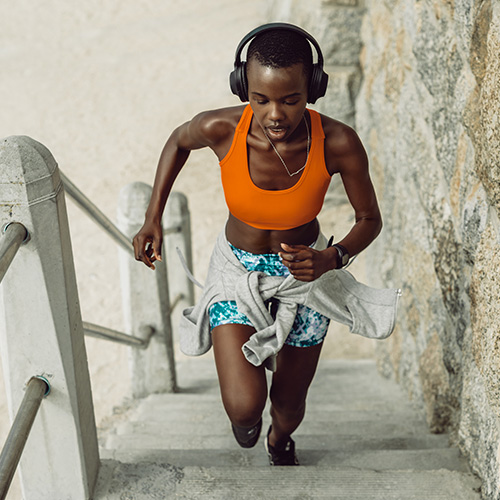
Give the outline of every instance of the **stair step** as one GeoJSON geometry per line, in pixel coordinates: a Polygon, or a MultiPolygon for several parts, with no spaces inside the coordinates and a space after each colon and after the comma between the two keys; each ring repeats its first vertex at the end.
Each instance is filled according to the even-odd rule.
{"type": "MultiPolygon", "coordinates": [[[[332,361],[320,360],[317,374],[312,384],[309,398],[322,397],[326,395],[342,399],[346,396],[348,400],[354,400],[361,396],[366,397],[372,401],[382,397],[389,401],[406,401],[406,397],[398,385],[394,381],[381,377],[377,370],[375,360],[358,360],[354,362],[346,360],[336,360],[332,361]]],[[[194,358],[187,361],[178,374],[179,384],[182,393],[193,391],[197,393],[218,392],[217,376],[213,359],[194,358]]],[[[268,380],[271,376],[268,371],[268,380]]]]}
{"type": "Polygon", "coordinates": [[[478,482],[472,475],[445,470],[419,471],[368,470],[310,467],[236,467],[232,468],[195,466],[179,467],[157,462],[145,462],[129,464],[112,461],[103,461],[100,480],[94,500],[120,500],[125,498],[121,493],[127,491],[126,498],[137,500],[149,500],[155,498],[201,499],[205,500],[264,499],[295,499],[299,500],[323,498],[337,500],[479,500],[478,482]]]}
{"type": "MultiPolygon", "coordinates": [[[[366,450],[385,450],[451,449],[447,446],[447,438],[443,436],[429,435],[407,436],[367,436],[363,434],[338,436],[329,434],[308,435],[298,432],[294,437],[298,448],[317,449],[323,453],[327,450],[353,451],[366,450]]],[[[145,450],[162,448],[168,450],[185,447],[187,449],[233,449],[237,444],[231,432],[228,427],[226,432],[208,437],[207,436],[174,434],[160,438],[155,441],[153,436],[146,434],[109,434],[105,447],[110,450],[115,448],[122,450],[128,447],[145,450]]]]}
{"type": "MultiPolygon", "coordinates": [[[[328,454],[385,450],[392,451],[404,451],[433,450],[436,454],[438,450],[450,451],[450,456],[454,457],[459,453],[457,449],[444,447],[443,442],[429,436],[405,437],[390,437],[386,438],[375,436],[368,437],[364,435],[355,436],[303,435],[298,434],[295,438],[298,450],[316,450],[318,457],[329,456],[328,454]]],[[[142,449],[146,451],[154,449],[173,450],[179,449],[192,450],[234,450],[237,445],[229,429],[225,435],[204,436],[194,435],[172,435],[167,438],[144,434],[109,435],[105,443],[107,449],[112,450],[142,449]]]]}
{"type": "MultiPolygon", "coordinates": [[[[337,424],[349,424],[360,425],[368,421],[377,421],[384,422],[388,425],[392,423],[396,424],[402,422],[417,428],[421,431],[428,432],[427,426],[420,416],[413,411],[406,410],[389,412],[383,411],[375,411],[367,415],[366,411],[346,411],[339,409],[326,411],[319,406],[308,408],[304,422],[309,426],[319,422],[323,425],[332,423],[337,424]]],[[[203,408],[198,407],[194,408],[177,405],[174,412],[170,406],[168,411],[160,411],[157,406],[153,413],[149,407],[139,406],[136,411],[130,413],[127,419],[128,422],[145,422],[162,424],[166,427],[186,423],[203,424],[209,426],[226,426],[228,419],[220,402],[214,407],[210,406],[203,408]]],[[[263,414],[269,414],[266,409],[263,414]]],[[[203,432],[203,426],[198,430],[203,432]]]]}
{"type": "MultiPolygon", "coordinates": [[[[295,436],[318,435],[331,435],[335,441],[341,436],[388,437],[412,437],[424,434],[428,431],[422,422],[418,423],[412,421],[386,421],[382,420],[342,421],[319,419],[309,417],[294,434],[295,436]]],[[[218,420],[214,420],[208,424],[199,421],[177,420],[174,425],[165,425],[165,423],[153,421],[129,421],[118,426],[116,431],[117,435],[127,435],[140,436],[147,440],[148,438],[157,439],[161,442],[167,441],[173,436],[191,436],[196,433],[202,438],[224,436],[229,434],[230,424],[226,416],[218,420]]]]}
{"type": "MultiPolygon", "coordinates": [[[[384,413],[405,412],[414,414],[414,418],[419,417],[419,413],[412,404],[398,398],[391,401],[383,397],[379,397],[363,394],[356,395],[334,394],[329,394],[318,396],[312,389],[307,400],[308,404],[307,413],[316,412],[355,411],[364,411],[372,413],[384,413]]],[[[183,410],[198,409],[203,411],[218,410],[222,405],[220,394],[201,394],[197,395],[181,393],[173,394],[157,394],[149,396],[140,402],[139,410],[150,415],[155,413],[164,414],[183,410]]]]}
{"type": "MultiPolygon", "coordinates": [[[[343,448],[319,450],[315,448],[300,448],[297,452],[301,465],[306,466],[346,468],[355,468],[371,470],[425,470],[444,469],[465,472],[469,472],[468,465],[457,449],[379,449],[341,450],[343,448]]],[[[118,460],[125,463],[146,462],[168,463],[178,467],[193,466],[217,466],[231,468],[243,466],[262,467],[268,466],[267,456],[262,445],[257,445],[253,450],[245,450],[236,448],[233,442],[233,446],[222,449],[194,449],[190,450],[182,449],[133,449],[129,447],[125,449],[101,450],[101,458],[118,460]]]]}

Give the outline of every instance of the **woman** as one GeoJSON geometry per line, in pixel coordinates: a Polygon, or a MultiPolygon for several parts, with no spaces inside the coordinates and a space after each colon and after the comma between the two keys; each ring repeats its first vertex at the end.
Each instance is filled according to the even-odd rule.
{"type": "MultiPolygon", "coordinates": [[[[154,260],[161,260],[162,231],[160,221],[168,195],[176,178],[192,150],[207,147],[212,149],[219,159],[223,186],[229,213],[222,244],[241,268],[294,281],[292,285],[313,282],[333,270],[343,267],[352,256],[360,252],[376,238],[382,227],[381,217],[369,173],[366,153],[356,133],[345,124],[307,109],[306,105],[324,94],[328,77],[322,70],[322,55],[314,39],[298,27],[282,23],[273,23],[256,29],[244,38],[238,47],[234,71],[231,75],[231,90],[250,104],[201,113],[175,130],[167,141],[160,158],[153,190],[144,225],[134,239],[135,257],[154,270],[154,260]],[[322,205],[331,177],[339,173],[355,213],[355,223],[348,235],[336,245],[326,245],[316,217],[322,205]],[[250,41],[246,63],[239,60],[243,46],[250,41]],[[313,64],[310,41],[318,51],[318,64],[313,64]]],[[[243,352],[257,329],[250,319],[238,309],[240,303],[232,299],[202,304],[208,318],[223,402],[238,443],[244,447],[254,446],[259,437],[267,392],[263,358],[250,362],[243,352]]],[[[311,308],[295,304],[296,314],[291,329],[283,342],[273,348],[277,356],[270,394],[272,422],[265,441],[271,465],[298,465],[291,436],[304,417],[307,392],[315,372],[329,319],[311,308]]],[[[282,302],[266,298],[265,305],[270,307],[270,317],[275,318],[282,302]]],[[[212,281],[218,281],[216,268],[212,281]]]]}

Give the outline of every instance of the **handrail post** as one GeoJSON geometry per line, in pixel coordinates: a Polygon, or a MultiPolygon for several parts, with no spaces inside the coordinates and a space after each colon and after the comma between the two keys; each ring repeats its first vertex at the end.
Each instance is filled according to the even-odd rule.
{"type": "Polygon", "coordinates": [[[175,340],[176,329],[180,322],[183,309],[193,305],[194,303],[194,287],[192,282],[188,277],[179,260],[177,253],[177,248],[180,250],[186,261],[188,268],[192,271],[191,223],[187,197],[182,193],[174,191],[170,193],[166,206],[164,219],[165,223],[165,241],[163,253],[167,260],[168,264],[168,281],[171,300],[175,300],[176,296],[181,298],[172,310],[171,321],[175,340]]]}
{"type": "Polygon", "coordinates": [[[33,373],[39,373],[49,379],[52,389],[51,396],[40,409],[20,461],[20,474],[23,497],[27,500],[52,500],[58,498],[81,500],[91,498],[99,467],[98,447],[88,367],[63,187],[55,159],[43,145],[28,137],[18,136],[0,140],[0,221],[1,227],[10,222],[21,222],[30,234],[30,240],[20,247],[0,285],[0,345],[9,412],[12,419],[23,397],[23,386],[33,373]]]}
{"type": "MultiPolygon", "coordinates": [[[[152,271],[120,248],[119,252],[125,332],[140,338],[144,335],[143,327],[150,326],[156,331],[146,349],[130,348],[130,357],[132,392],[133,397],[144,397],[151,393],[176,392],[176,379],[167,276],[164,267],[166,262],[155,262],[156,270],[152,271]]],[[[118,206],[118,228],[131,239],[143,225],[145,212],[151,196],[152,188],[146,184],[135,182],[121,189],[118,206]]]]}

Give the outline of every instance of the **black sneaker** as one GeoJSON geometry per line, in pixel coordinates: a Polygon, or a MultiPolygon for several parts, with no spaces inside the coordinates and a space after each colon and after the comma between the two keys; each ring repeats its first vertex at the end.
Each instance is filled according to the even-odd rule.
{"type": "Polygon", "coordinates": [[[255,426],[248,428],[242,427],[238,427],[232,424],[231,423],[233,433],[239,445],[244,448],[252,448],[257,442],[259,438],[262,426],[262,417],[255,426]]]}
{"type": "Polygon", "coordinates": [[[271,427],[270,426],[265,440],[265,447],[269,458],[269,462],[271,466],[298,466],[299,464],[297,457],[295,453],[295,444],[291,436],[283,449],[279,449],[270,445],[269,442],[269,435],[271,431],[271,427]]]}

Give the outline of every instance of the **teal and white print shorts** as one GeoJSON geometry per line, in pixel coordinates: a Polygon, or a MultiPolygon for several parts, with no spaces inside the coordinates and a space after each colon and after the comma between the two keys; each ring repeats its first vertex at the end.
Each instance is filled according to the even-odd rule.
{"type": "MultiPolygon", "coordinates": [[[[285,342],[288,345],[299,347],[310,347],[321,343],[326,336],[330,319],[303,305],[299,305],[293,326],[285,342]]],[[[238,259],[248,271],[260,271],[272,276],[288,276],[290,273],[277,254],[254,254],[237,248],[230,244],[232,250],[238,259]]],[[[209,309],[210,325],[211,329],[224,324],[239,324],[253,326],[248,318],[243,314],[239,312],[235,301],[223,301],[213,304],[209,309]]]]}

